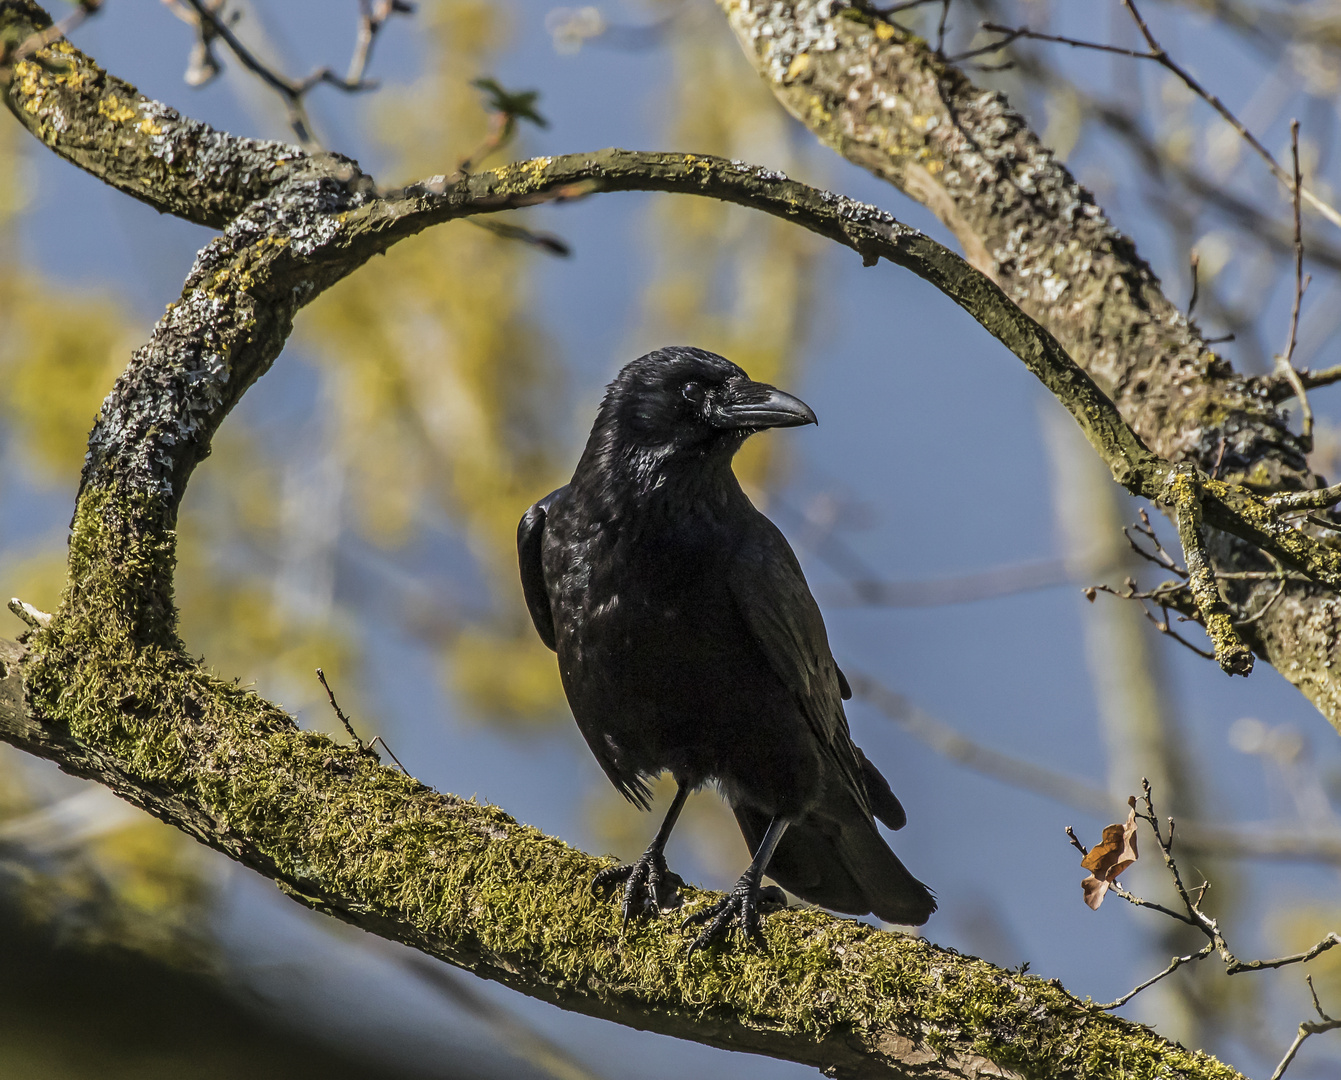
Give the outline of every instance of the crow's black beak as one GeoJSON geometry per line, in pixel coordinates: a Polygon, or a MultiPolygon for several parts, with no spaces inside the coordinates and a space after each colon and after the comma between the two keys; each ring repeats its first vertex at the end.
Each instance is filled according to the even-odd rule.
{"type": "Polygon", "coordinates": [[[811,408],[799,399],[764,383],[748,381],[732,386],[728,383],[728,396],[717,411],[716,424],[725,428],[749,428],[756,429],[817,424],[817,417],[811,408]]]}

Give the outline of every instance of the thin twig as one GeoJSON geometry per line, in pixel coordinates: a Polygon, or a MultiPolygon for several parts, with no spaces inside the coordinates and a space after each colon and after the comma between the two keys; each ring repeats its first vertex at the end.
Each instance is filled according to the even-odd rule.
{"type": "MultiPolygon", "coordinates": [[[[1149,51],[1144,51],[1034,31],[1026,27],[1009,27],[994,23],[982,23],[985,30],[1005,35],[1001,41],[983,51],[992,51],[1020,38],[1050,42],[1156,62],[1178,78],[1196,95],[1212,107],[1252,148],[1263,160],[1280,183],[1293,190],[1292,178],[1260,141],[1247,129],[1216,95],[1211,93],[1189,72],[1170,57],[1153,36],[1132,0],[1122,0],[1123,5],[1132,16],[1146,41],[1149,51]]],[[[1301,188],[1300,197],[1334,225],[1341,227],[1341,213],[1308,189],[1301,188]]]]}
{"type": "Polygon", "coordinates": [[[1151,544],[1154,550],[1153,554],[1144,550],[1135,540],[1127,527],[1122,528],[1124,534],[1135,554],[1158,565],[1184,579],[1188,577],[1188,571],[1177,562],[1165,549],[1154,530],[1147,511],[1142,507],[1139,511],[1140,524],[1134,524],[1130,527],[1145,537],[1151,544]]]}
{"type": "Polygon", "coordinates": [[[1227,974],[1234,974],[1244,971],[1252,971],[1274,969],[1297,963],[1306,963],[1341,943],[1341,935],[1333,931],[1323,939],[1308,949],[1289,956],[1263,961],[1236,961],[1227,974]]]}
{"type": "Polygon", "coordinates": [[[1341,1027],[1341,1019],[1332,1019],[1322,1009],[1310,974],[1306,979],[1313,1001],[1314,1009],[1320,1017],[1320,1021],[1307,1021],[1301,1022],[1295,1038],[1271,1076],[1270,1080],[1280,1080],[1293,1060],[1303,1042],[1311,1035],[1323,1033],[1341,1027]]]}
{"type": "Polygon", "coordinates": [[[1259,611],[1246,618],[1235,620],[1235,627],[1242,627],[1256,622],[1262,618],[1282,595],[1288,580],[1287,576],[1282,573],[1277,589],[1259,611]]]}
{"type": "Polygon", "coordinates": [[[1199,295],[1199,253],[1194,249],[1190,254],[1190,268],[1192,284],[1192,290],[1187,309],[1187,318],[1191,318],[1194,312],[1199,295]]]}
{"type": "Polygon", "coordinates": [[[944,48],[947,22],[952,0],[942,0],[942,6],[937,28],[937,42],[935,52],[938,57],[944,57],[944,48]]]}
{"type": "Polygon", "coordinates": [[[1291,120],[1291,147],[1293,167],[1292,199],[1294,230],[1294,256],[1295,286],[1287,342],[1284,352],[1275,358],[1277,371],[1289,384],[1300,404],[1301,416],[1301,440],[1306,452],[1312,448],[1313,436],[1313,416],[1304,385],[1293,364],[1302,298],[1309,281],[1303,275],[1303,247],[1301,225],[1301,195],[1302,181],[1299,157],[1299,124],[1297,120],[1291,120]]]}
{"type": "MultiPolygon", "coordinates": [[[[1132,804],[1136,817],[1146,822],[1154,834],[1166,867],[1185,912],[1178,912],[1130,893],[1114,881],[1107,887],[1132,905],[1150,908],[1198,930],[1206,937],[1207,943],[1199,952],[1174,957],[1166,968],[1115,1001],[1098,1007],[1104,1011],[1120,1007],[1143,990],[1171,974],[1181,966],[1217,952],[1226,966],[1226,974],[1272,969],[1299,963],[1306,963],[1341,943],[1341,934],[1332,932],[1310,948],[1299,953],[1267,960],[1240,961],[1229,948],[1216,920],[1202,910],[1201,905],[1210,884],[1204,880],[1194,899],[1184,884],[1173,850],[1175,823],[1173,818],[1167,818],[1168,834],[1163,833],[1153,805],[1152,789],[1148,779],[1142,779],[1144,812],[1138,810],[1133,799],[1132,804]]],[[[1066,831],[1071,843],[1084,854],[1088,852],[1069,826],[1066,831]]],[[[1278,1077],[1303,1038],[1297,1040],[1276,1074],[1278,1077]]],[[[1324,1016],[1324,1022],[1341,1027],[1341,1022],[1333,1022],[1324,1016]]]]}
{"type": "Polygon", "coordinates": [[[222,3],[211,3],[206,0],[182,0],[193,12],[206,49],[210,38],[216,37],[225,43],[241,64],[277,93],[285,102],[290,126],[301,143],[315,148],[317,144],[303,99],[316,86],[323,83],[349,93],[361,92],[376,88],[377,83],[363,77],[374,40],[391,15],[414,12],[414,6],[406,0],[361,0],[359,29],[347,76],[342,78],[327,67],[318,68],[300,81],[291,79],[275,71],[245,46],[233,31],[230,20],[222,16],[222,3]]]}
{"type": "Polygon", "coordinates": [[[1169,965],[1159,973],[1139,984],[1130,991],[1112,1002],[1096,1006],[1099,1009],[1107,1011],[1121,1007],[1141,992],[1170,975],[1184,964],[1205,958],[1214,952],[1214,946],[1209,943],[1196,953],[1173,957],[1169,965]]]}
{"type": "Polygon", "coordinates": [[[322,669],[317,667],[316,674],[328,697],[329,702],[336,715],[352,739],[360,752],[370,754],[377,760],[377,755],[374,747],[379,741],[397,766],[408,775],[408,771],[394,754],[381,736],[377,736],[366,744],[356,732],[351,722],[340,707],[322,669]]]}
{"type": "Polygon", "coordinates": [[[489,218],[472,217],[467,219],[470,223],[504,239],[520,242],[540,249],[556,257],[567,258],[573,253],[570,245],[563,239],[553,234],[533,231],[512,223],[504,222],[489,218]]]}
{"type": "Polygon", "coordinates": [[[1084,590],[1084,595],[1092,602],[1099,591],[1122,599],[1139,601],[1144,615],[1160,633],[1169,637],[1203,659],[1216,660],[1214,651],[1202,649],[1181,635],[1172,627],[1168,608],[1173,605],[1176,611],[1180,602],[1186,602],[1191,609],[1195,610],[1195,604],[1185,582],[1172,581],[1163,583],[1150,591],[1139,591],[1133,578],[1128,577],[1124,583],[1126,591],[1122,592],[1105,584],[1090,586],[1084,590]],[[1161,608],[1162,618],[1156,615],[1147,605],[1147,601],[1157,604],[1161,608]]]}

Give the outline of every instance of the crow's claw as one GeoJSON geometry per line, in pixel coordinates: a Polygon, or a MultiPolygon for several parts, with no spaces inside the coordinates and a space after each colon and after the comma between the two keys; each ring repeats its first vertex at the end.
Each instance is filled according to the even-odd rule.
{"type": "Polygon", "coordinates": [[[608,868],[598,873],[592,880],[591,887],[593,894],[600,896],[613,886],[623,882],[622,917],[625,925],[633,914],[640,916],[660,913],[680,906],[679,888],[684,884],[683,879],[668,869],[664,856],[660,851],[648,850],[636,863],[608,868]]]}
{"type": "Polygon", "coordinates": [[[689,915],[681,924],[682,929],[691,925],[708,924],[690,946],[688,955],[717,941],[724,939],[733,921],[738,921],[742,935],[767,952],[767,944],[762,934],[759,910],[761,906],[786,905],[784,892],[775,886],[762,887],[743,878],[723,900],[708,908],[689,915]]]}

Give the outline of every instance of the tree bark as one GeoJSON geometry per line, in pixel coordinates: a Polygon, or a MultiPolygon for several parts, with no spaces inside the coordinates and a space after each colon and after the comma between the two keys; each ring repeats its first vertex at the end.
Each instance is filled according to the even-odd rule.
{"type": "MultiPolygon", "coordinates": [[[[718,0],[740,43],[783,105],[826,145],[928,207],[956,234],[966,258],[1051,333],[1107,394],[1147,446],[1165,460],[1194,463],[1209,474],[1220,460],[1220,475],[1261,492],[1326,486],[1307,466],[1303,447],[1258,380],[1243,377],[1206,345],[1199,331],[1162,292],[1159,281],[1137,251],[999,93],[982,89],[937,56],[928,44],[865,6],[836,0],[718,0]]],[[[1334,587],[1292,580],[1263,616],[1238,629],[1256,654],[1270,662],[1341,731],[1341,686],[1331,673],[1341,657],[1341,606],[1334,587]]],[[[1253,547],[1220,533],[1207,540],[1219,571],[1264,571],[1272,568],[1253,547]]],[[[1257,612],[1272,598],[1277,581],[1221,581],[1225,596],[1242,616],[1257,612]]]]}
{"type": "MultiPolygon", "coordinates": [[[[1230,1080],[1236,1071],[1074,998],[1056,983],[999,969],[912,938],[809,910],[782,911],[766,921],[767,953],[744,948],[686,959],[688,940],[668,918],[621,928],[617,906],[592,899],[587,884],[604,864],[489,807],[440,793],[378,763],[369,752],[303,730],[271,703],[203,671],[178,641],[172,594],[177,509],[189,478],[230,409],[278,356],[298,310],[321,291],[400,239],[443,220],[609,190],[664,190],[731,199],[793,220],[875,259],[882,255],[931,279],[1011,347],[1065,403],[1117,476],[1155,498],[1183,475],[1150,451],[1054,338],[968,263],[879,211],[749,166],[688,155],[608,151],[524,162],[468,177],[440,178],[385,193],[346,159],[221,134],[141,96],[62,41],[0,65],[0,88],[11,111],[56,152],[152,206],[224,229],[199,255],[182,292],[109,394],[93,431],[71,532],[68,588],[58,612],[34,626],[22,646],[0,642],[0,738],[93,780],[267,877],[301,903],[568,1009],[700,1042],[811,1063],[835,1075],[924,1077],[1164,1075],[1230,1080]]],[[[1239,487],[1205,481],[1204,513],[1327,580],[1341,582],[1337,554],[1275,521],[1261,501],[1239,487]]],[[[0,0],[0,39],[10,56],[50,19],[28,0],[0,0]]],[[[691,888],[691,905],[711,898],[691,888]]]]}

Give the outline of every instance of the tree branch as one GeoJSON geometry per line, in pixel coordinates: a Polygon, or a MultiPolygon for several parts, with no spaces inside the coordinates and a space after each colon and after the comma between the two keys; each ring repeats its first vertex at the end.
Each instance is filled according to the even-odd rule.
{"type": "MultiPolygon", "coordinates": [[[[0,67],[0,90],[10,111],[31,133],[66,160],[154,209],[219,229],[290,176],[295,165],[308,156],[296,146],[225,135],[139,93],[131,85],[104,72],[91,59],[62,40],[50,44],[33,57],[0,67]]],[[[49,16],[30,0],[7,0],[0,9],[0,32],[4,39],[41,33],[52,26],[49,16]]]]}
{"type": "MultiPolygon", "coordinates": [[[[968,260],[1049,331],[1106,393],[1152,452],[1171,462],[1189,461],[1208,473],[1224,445],[1223,475],[1261,492],[1312,489],[1325,483],[1308,470],[1301,444],[1256,382],[1234,372],[1165,295],[1148,264],[1000,94],[977,87],[922,41],[867,6],[819,0],[718,0],[745,51],[784,106],[834,150],[928,206],[957,235],[968,260]]],[[[1341,601],[1315,582],[1291,581],[1263,616],[1240,630],[1247,643],[1312,700],[1334,726],[1341,728],[1341,686],[1331,672],[1341,669],[1341,601]]],[[[1252,546],[1214,531],[1226,529],[1222,514],[1206,503],[1207,548],[1216,573],[1264,571],[1271,567],[1252,546]]],[[[1231,605],[1244,612],[1261,611],[1280,583],[1242,579],[1226,593],[1231,605]]],[[[1213,502],[1214,480],[1202,487],[1213,502]]]]}
{"type": "MultiPolygon", "coordinates": [[[[1172,467],[1148,451],[1111,402],[1053,338],[964,260],[873,208],[747,165],[691,155],[604,151],[524,162],[450,181],[440,177],[385,195],[349,161],[224,136],[127,91],[62,41],[15,66],[0,88],[27,126],[88,171],[173,213],[227,226],[199,255],[182,292],[110,393],[93,431],[71,531],[68,590],[52,619],[26,635],[27,652],[0,645],[0,738],[93,780],[266,876],[299,902],[566,1008],[715,1045],[784,1057],[848,1075],[958,1077],[1052,1075],[1060,1062],[1122,1062],[1128,1070],[1230,1080],[1235,1071],[1092,1009],[1052,983],[1016,975],[913,939],[812,911],[788,911],[768,920],[768,954],[745,950],[690,959],[673,919],[637,925],[621,935],[617,908],[591,898],[587,885],[604,863],[515,822],[500,810],[441,794],[322,735],[298,730],[292,719],[262,698],[203,672],[178,640],[172,594],[177,508],[190,476],[231,407],[276,358],[302,305],[393,243],[439,222],[606,190],[670,190],[738,202],[790,220],[855,249],[870,263],[882,255],[933,281],[1011,348],[1061,398],[1125,484],[1158,494],[1172,467]],[[200,167],[199,145],[210,146],[210,167],[200,167]]],[[[1341,583],[1336,554],[1276,520],[1264,502],[1241,488],[1206,479],[1202,504],[1297,566],[1341,583]]],[[[0,31],[43,17],[26,0],[0,0],[0,31]]]]}

